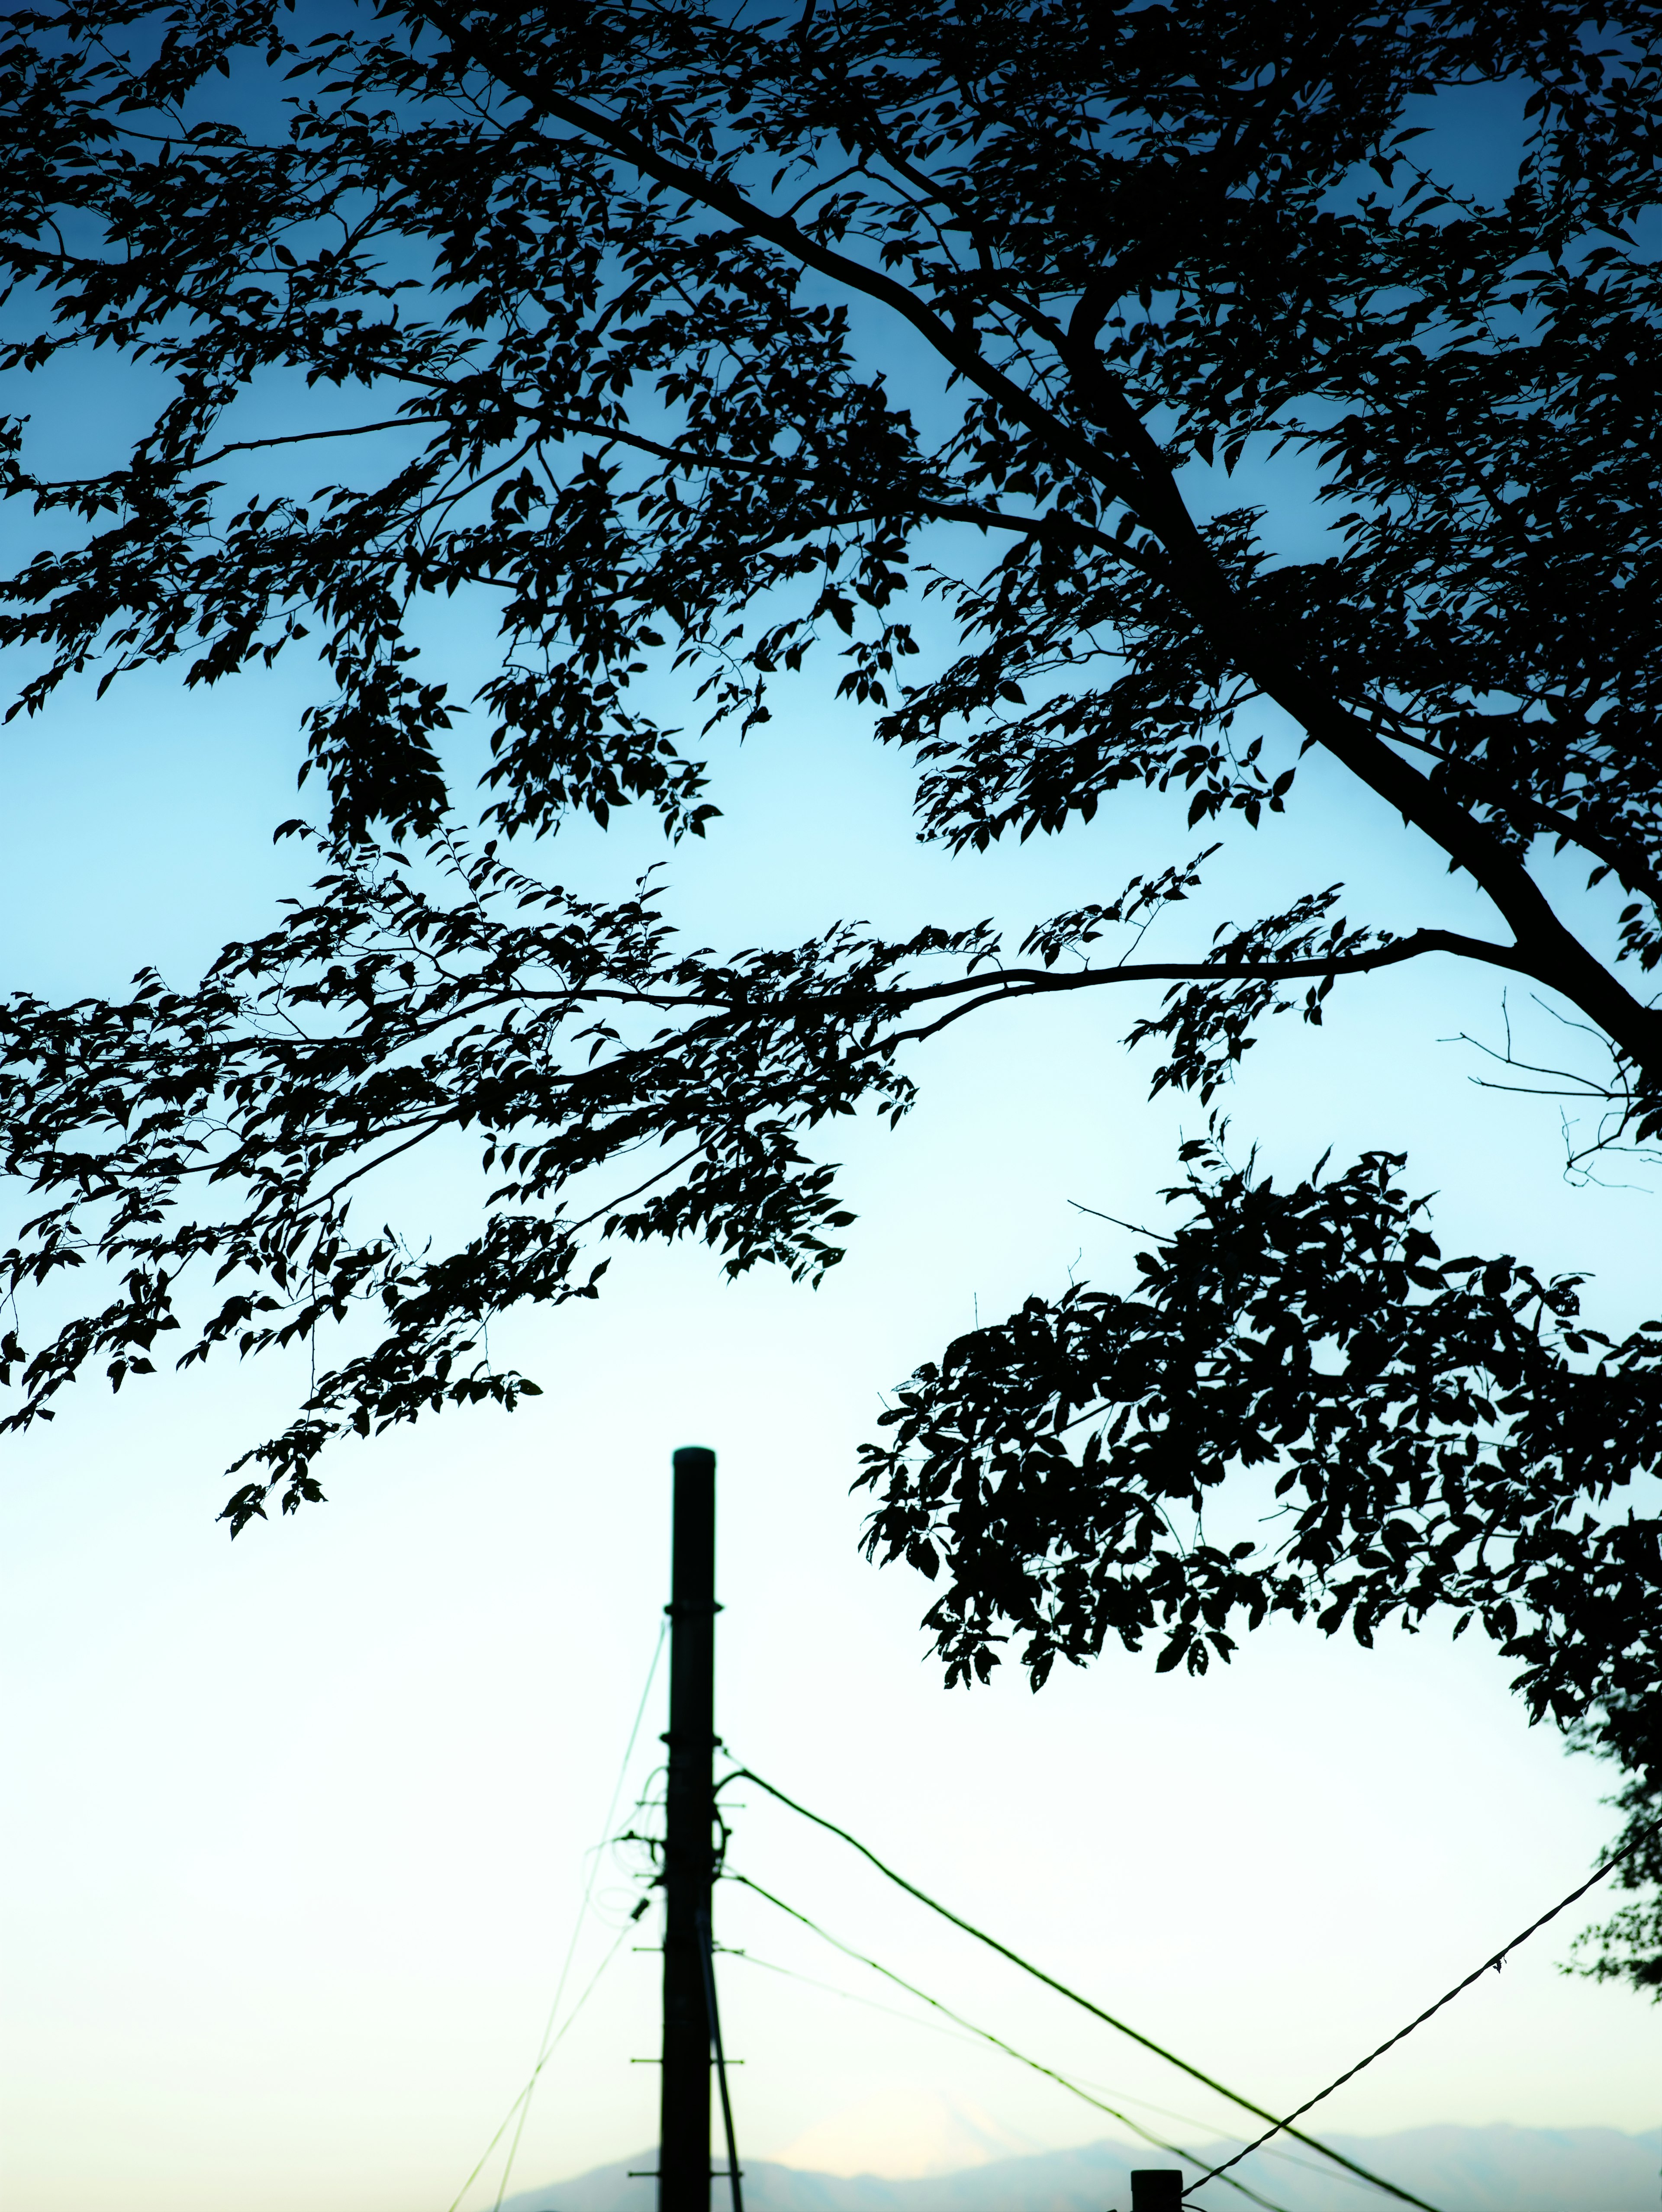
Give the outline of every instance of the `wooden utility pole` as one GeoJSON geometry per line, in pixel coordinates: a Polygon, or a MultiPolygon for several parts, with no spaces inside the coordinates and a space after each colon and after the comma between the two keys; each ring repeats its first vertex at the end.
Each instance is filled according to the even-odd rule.
{"type": "Polygon", "coordinates": [[[708,1950],[714,1870],[714,1672],[715,1453],[704,1448],[685,1448],[673,1454],[670,1705],[666,1834],[662,1879],[666,1894],[658,2212],[710,2212],[711,2002],[708,1950]]]}

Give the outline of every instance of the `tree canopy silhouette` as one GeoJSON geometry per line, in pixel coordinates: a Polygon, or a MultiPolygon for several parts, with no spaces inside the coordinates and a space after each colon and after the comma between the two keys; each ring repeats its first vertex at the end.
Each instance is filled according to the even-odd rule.
{"type": "MultiPolygon", "coordinates": [[[[1657,7],[1479,0],[1315,7],[1297,0],[799,0],[785,15],[687,5],[86,3],[14,9],[0,61],[13,152],[1,177],[15,373],[47,375],[78,348],[146,365],[165,396],[120,465],[52,477],[12,417],[3,481],[51,532],[0,592],[0,639],[26,650],[19,709],[39,710],[65,678],[172,664],[197,685],[305,647],[326,672],[305,738],[326,811],[317,893],[183,993],[147,971],[122,1003],[6,1004],[5,1159],[40,1200],[8,1261],[10,1288],[77,1308],[38,1340],[4,1337],[9,1429],[26,1429],[89,1365],[119,1387],[180,1331],[184,1364],[370,1316],[284,1431],[240,1462],[230,1523],[321,1496],[314,1462],[331,1436],[535,1387],[485,1352],[493,1314],[595,1293],[607,1240],[703,1237],[727,1267],[821,1273],[849,1222],[812,1133],[839,1115],[904,1115],[930,1036],[1018,997],[1119,993],[1165,1085],[1210,1102],[1264,1022],[1378,969],[1452,958],[1527,981],[1602,1042],[1603,1140],[1662,1133],[1659,586],[1657,7]],[[915,763],[920,831],[956,852],[1089,821],[1125,787],[1160,793],[1206,850],[1007,943],[992,924],[882,939],[854,927],[727,957],[681,945],[654,878],[601,902],[537,881],[524,843],[572,816],[652,809],[678,840],[715,814],[698,749],[652,709],[669,678],[707,719],[753,728],[816,649],[838,656],[835,692],[915,763]],[[1141,933],[1192,893],[1218,842],[1299,805],[1298,761],[1316,748],[1477,888],[1488,933],[1354,925],[1318,865],[1291,907],[1160,957],[1141,933]],[[351,1194],[379,1164],[460,1130],[500,1176],[475,1237],[441,1257],[353,1220],[351,1194]],[[484,821],[458,820],[441,759],[453,705],[422,627],[437,594],[487,605],[498,640],[484,821]],[[1441,157],[1464,98],[1507,101],[1513,158],[1493,193],[1457,189],[1441,157]],[[1303,514],[1302,553],[1227,483],[1245,459],[1303,514]],[[1550,854],[1625,894],[1614,933],[1537,863],[1550,854]],[[907,617],[921,588],[955,642],[936,665],[907,617]],[[277,428],[261,405],[302,380],[305,428],[277,428]],[[906,334],[905,378],[885,375],[885,329],[906,334]],[[336,473],[302,496],[296,455],[336,473]]],[[[1450,1609],[1519,1660],[1529,1705],[1621,1759],[1635,1836],[1662,1802],[1662,1524],[1631,1503],[1662,1451],[1662,1328],[1611,1340],[1581,1322],[1579,1284],[1509,1256],[1444,1258],[1390,1152],[1282,1188],[1204,1141],[1188,1148],[1178,1223],[1125,1294],[1079,1287],[967,1335],[912,1379],[868,1462],[873,1550],[946,1577],[929,1620],[954,1673],[983,1674],[1014,1634],[1035,1677],[1115,1638],[1197,1670],[1278,1610],[1356,1632],[1450,1609]],[[1198,1518],[1217,1485],[1258,1466],[1288,1503],[1277,1541],[1215,1548],[1198,1518]]],[[[1614,1922],[1595,1968],[1662,1988],[1662,1918],[1643,1902],[1614,1922]]]]}

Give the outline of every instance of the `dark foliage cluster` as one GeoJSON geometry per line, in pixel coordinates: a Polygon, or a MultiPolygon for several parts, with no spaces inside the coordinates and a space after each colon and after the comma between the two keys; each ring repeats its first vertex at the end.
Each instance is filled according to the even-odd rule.
{"type": "Polygon", "coordinates": [[[228,1343],[242,1356],[295,1343],[365,1309],[380,1332],[344,1366],[314,1378],[305,1412],[283,1435],[248,1455],[264,1470],[227,1507],[234,1532],[277,1487],[286,1510],[320,1495],[312,1462],[332,1434],[377,1431],[451,1401],[513,1404],[535,1384],[490,1364],[483,1347],[490,1319],[521,1305],[591,1297],[606,1264],[581,1266],[585,1230],[611,1239],[703,1237],[735,1275],[765,1260],[811,1279],[841,1255],[833,1237],[852,1220],[798,1138],[863,1103],[898,1116],[913,1087],[892,1066],[892,1036],[917,993],[894,988],[892,975],[966,945],[940,932],[892,946],[845,931],[795,951],[754,952],[725,963],[677,950],[650,878],[618,904],[580,899],[446,837],[434,851],[435,891],[413,882],[407,853],[370,848],[337,851],[313,901],[295,903],[274,933],[227,949],[198,991],[180,994],[146,972],[128,1000],[56,1008],[18,994],[0,1009],[5,1167],[45,1202],[8,1258],[13,1287],[46,1288],[92,1260],[119,1285],[109,1305],[74,1317],[32,1354],[11,1332],[0,1381],[22,1386],[3,1431],[52,1418],[51,1401],[94,1360],[113,1386],[153,1370],[158,1340],[181,1330],[199,1275],[227,1288],[174,1354],[186,1367],[228,1343]],[[375,1171],[448,1132],[473,1138],[485,1176],[481,1235],[441,1259],[414,1252],[389,1227],[359,1235],[350,1218],[354,1190],[375,1171]],[[633,1171],[636,1188],[584,1206],[575,1200],[599,1175],[633,1171]]]}
{"type": "Polygon", "coordinates": [[[1056,1659],[1093,1656],[1111,1636],[1132,1650],[1163,1634],[1157,1667],[1200,1672],[1235,1649],[1230,1627],[1283,1612],[1371,1643],[1382,1624],[1452,1610],[1457,1635],[1476,1618],[1504,1653],[1525,1663],[1519,1681],[1534,1712],[1574,1725],[1596,1705],[1642,1695],[1661,1664],[1662,1528],[1606,1511],[1615,1493],[1662,1463],[1662,1322],[1616,1345],[1581,1324],[1577,1278],[1543,1279],[1512,1257],[1446,1259],[1397,1179],[1403,1158],[1380,1153],[1283,1192],[1195,1139],[1181,1198],[1193,1218],[1138,1257],[1139,1294],[1126,1297],[1081,1286],[963,1338],[917,1374],[883,1419],[892,1443],[868,1449],[865,1480],[882,1493],[869,1542],[951,1583],[929,1615],[953,1673],[986,1675],[1009,1630],[1026,1637],[1025,1663],[1041,1681],[1056,1659]],[[1204,1517],[1227,1479],[1262,1468],[1282,1540],[1208,1541],[1204,1517]]]}
{"type": "MultiPolygon", "coordinates": [[[[130,451],[64,474],[40,459],[21,401],[5,424],[0,484],[37,535],[0,586],[0,638],[23,659],[15,712],[38,713],[66,679],[169,665],[196,685],[304,653],[322,672],[304,739],[326,814],[318,892],[185,993],[146,973],[125,1003],[10,1001],[0,1115],[9,1164],[40,1204],[7,1261],[11,1289],[62,1298],[88,1262],[105,1288],[41,1342],[6,1341],[21,1427],[90,1361],[120,1384],[180,1331],[182,1358],[312,1340],[324,1323],[366,1318],[231,1502],[232,1521],[319,1494],[313,1460],[329,1435],[532,1387],[485,1352],[491,1314],[594,1293],[608,1238],[703,1237],[728,1264],[821,1272],[848,1223],[809,1133],[860,1107],[900,1115],[931,1033],[1023,994],[1129,992],[1161,1085],[1210,1099],[1275,1013],[1318,1023],[1331,991],[1372,970],[1452,957],[1521,979],[1603,1042],[1611,1129],[1641,1143],[1662,1129],[1662,1038],[1648,980],[1661,955],[1661,299],[1654,237],[1662,12],[1652,2],[1195,0],[812,0],[776,18],[685,0],[527,7],[261,0],[39,0],[0,33],[0,251],[12,289],[1,366],[25,387],[83,351],[155,376],[164,396],[130,451]],[[510,841],[644,807],[678,840],[715,819],[703,733],[758,728],[817,652],[848,712],[915,762],[920,831],[958,851],[1089,822],[1128,789],[1166,795],[1178,835],[1238,836],[1300,806],[1300,761],[1314,748],[1476,886],[1487,934],[1353,922],[1318,864],[1294,903],[1166,957],[1138,933],[1194,890],[1204,858],[1036,927],[1008,957],[993,927],[879,941],[841,924],[809,945],[723,957],[680,947],[649,884],[611,904],[550,889],[510,862],[510,841]],[[376,1166],[461,1133],[493,1176],[476,1238],[438,1258],[350,1212],[376,1166]],[[1492,191],[1452,179],[1446,140],[1472,96],[1511,104],[1516,147],[1492,191]],[[478,696],[457,699],[425,618],[458,597],[500,648],[478,696]],[[464,706],[489,723],[483,850],[455,822],[446,736],[464,706]],[[1553,854],[1624,894],[1606,947],[1536,865],[1553,854]],[[1317,508],[1294,546],[1227,482],[1245,457],[1317,508]]],[[[877,1455],[874,1546],[946,1573],[933,1620],[953,1667],[980,1671],[1011,1626],[1036,1668],[1158,1633],[1166,1664],[1227,1656],[1233,1626],[1285,1610],[1357,1631],[1451,1607],[1519,1658],[1530,1701],[1621,1761],[1635,1822],[1658,1804],[1657,1525],[1622,1502],[1656,1461],[1654,1334],[1609,1342],[1579,1324],[1576,1287],[1513,1260],[1443,1261],[1385,1152],[1288,1192],[1197,1156],[1186,1225],[1146,1258],[1139,1291],[1038,1299],[921,1371],[877,1455]],[[1255,1468],[1284,1486],[1281,1543],[1215,1546],[1182,1521],[1255,1468]]],[[[1653,1983],[1657,1930],[1637,1904],[1602,1960],[1653,1983]]]]}

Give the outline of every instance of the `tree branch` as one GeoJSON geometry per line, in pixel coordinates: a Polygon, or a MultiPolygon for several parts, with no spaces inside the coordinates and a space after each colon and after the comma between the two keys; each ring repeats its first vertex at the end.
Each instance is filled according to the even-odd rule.
{"type": "Polygon", "coordinates": [[[729,182],[665,155],[620,124],[489,49],[443,0],[406,0],[407,13],[439,30],[456,52],[533,106],[618,155],[639,173],[725,216],[750,235],[767,240],[801,264],[887,306],[918,331],[940,356],[1017,422],[1094,477],[1159,538],[1172,566],[1165,579],[1192,615],[1260,687],[1367,787],[1431,839],[1486,892],[1529,952],[1511,963],[1581,1007],[1640,1065],[1662,1066],[1662,1018],[1631,995],[1566,927],[1525,868],[1465,811],[1449,800],[1272,643],[1250,617],[1185,506],[1158,447],[1123,392],[1095,358],[1075,357],[1064,364],[1089,386],[1093,412],[1118,442],[1111,453],[1081,435],[1002,373],[900,283],[820,243],[790,221],[769,214],[729,182]]]}
{"type": "Polygon", "coordinates": [[[940,1023],[901,1033],[884,1041],[887,1047],[930,1036],[965,1012],[1018,998],[1103,987],[1123,982],[1214,982],[1318,980],[1372,972],[1434,953],[1446,953],[1524,973],[1532,972],[1518,950],[1439,929],[1425,929],[1361,953],[1285,962],[1144,963],[1058,975],[1044,969],[1006,969],[992,979],[979,975],[922,988],[898,999],[905,1007],[979,993],[940,1023]]]}
{"type": "Polygon", "coordinates": [[[455,12],[438,0],[405,0],[405,11],[441,32],[455,52],[539,111],[578,131],[621,157],[641,174],[725,216],[749,234],[765,239],[800,263],[887,306],[913,325],[942,358],[1018,422],[1050,445],[1058,445],[1140,516],[1139,479],[1127,455],[1112,455],[1063,425],[898,281],[822,244],[790,220],[770,214],[724,179],[669,158],[598,109],[569,97],[513,62],[490,54],[455,12]]]}

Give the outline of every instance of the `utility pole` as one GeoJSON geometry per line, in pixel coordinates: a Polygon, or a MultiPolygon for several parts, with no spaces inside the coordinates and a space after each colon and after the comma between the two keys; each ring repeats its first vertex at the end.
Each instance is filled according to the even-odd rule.
{"type": "Polygon", "coordinates": [[[670,1701],[666,1834],[662,1877],[666,1899],[663,1965],[661,2093],[658,2212],[710,2212],[712,2013],[708,1951],[714,1871],[714,1671],[715,1453],[704,1448],[684,1448],[673,1454],[670,1701]]]}

